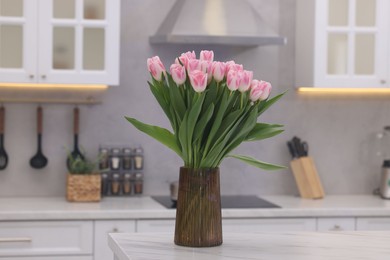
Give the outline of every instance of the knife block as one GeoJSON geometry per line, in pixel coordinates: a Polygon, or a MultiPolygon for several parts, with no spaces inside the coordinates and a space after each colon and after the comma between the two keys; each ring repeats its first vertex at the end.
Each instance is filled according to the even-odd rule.
{"type": "Polygon", "coordinates": [[[295,180],[297,184],[300,195],[302,198],[315,199],[319,199],[324,197],[324,191],[313,160],[311,157],[300,157],[300,158],[292,160],[290,163],[291,168],[294,175],[295,180]]]}

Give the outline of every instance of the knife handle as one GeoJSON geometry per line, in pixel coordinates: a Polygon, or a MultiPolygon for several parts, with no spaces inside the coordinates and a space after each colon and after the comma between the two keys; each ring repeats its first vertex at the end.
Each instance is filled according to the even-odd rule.
{"type": "Polygon", "coordinates": [[[293,159],[294,159],[298,158],[297,153],[294,147],[294,146],[291,141],[288,141],[287,144],[289,151],[293,159]]]}

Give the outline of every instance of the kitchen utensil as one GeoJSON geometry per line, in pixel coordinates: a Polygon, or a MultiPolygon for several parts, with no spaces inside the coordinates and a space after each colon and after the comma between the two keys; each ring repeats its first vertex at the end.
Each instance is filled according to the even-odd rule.
{"type": "Polygon", "coordinates": [[[298,157],[302,157],[304,153],[303,150],[301,143],[301,139],[295,136],[294,136],[292,140],[292,143],[294,147],[296,152],[297,152],[298,157]]]}
{"type": "Polygon", "coordinates": [[[179,181],[175,181],[170,183],[170,197],[173,202],[176,202],[178,197],[179,183],[179,181]]]}
{"type": "Polygon", "coordinates": [[[384,160],[383,164],[382,169],[381,181],[379,191],[382,198],[386,199],[390,199],[390,160],[384,160]]]}
{"type": "MultiPolygon", "coordinates": [[[[85,158],[81,152],[80,151],[78,146],[78,142],[79,124],[79,108],[75,106],[74,111],[74,148],[70,155],[71,157],[75,159],[78,157],[80,157],[83,161],[85,158]]],[[[69,158],[67,158],[67,164],[69,170],[70,166],[69,168],[70,161],[69,158]]]]}
{"type": "Polygon", "coordinates": [[[302,148],[303,152],[303,156],[308,156],[308,151],[309,147],[307,141],[306,143],[305,141],[301,143],[302,148]]]}
{"type": "Polygon", "coordinates": [[[293,141],[289,141],[288,140],[287,145],[289,149],[289,151],[293,159],[299,158],[298,157],[298,155],[296,150],[292,142],[293,141]]]}
{"type": "Polygon", "coordinates": [[[42,168],[46,166],[48,162],[48,160],[43,154],[41,150],[42,134],[42,127],[43,115],[42,108],[39,106],[37,109],[37,123],[38,143],[38,148],[37,152],[35,156],[31,158],[30,163],[31,167],[38,169],[42,168]]]}
{"type": "Polygon", "coordinates": [[[4,170],[7,166],[8,162],[8,156],[5,150],[4,145],[4,129],[5,113],[5,109],[2,105],[0,108],[0,170],[4,170]]]}

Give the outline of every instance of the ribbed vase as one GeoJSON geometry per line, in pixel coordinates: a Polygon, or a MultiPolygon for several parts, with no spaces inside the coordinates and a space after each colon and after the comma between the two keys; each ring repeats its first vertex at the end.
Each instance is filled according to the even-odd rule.
{"type": "Polygon", "coordinates": [[[175,244],[182,246],[195,247],[208,247],[217,246],[222,244],[222,227],[221,210],[220,183],[219,168],[205,169],[196,169],[181,167],[180,169],[179,186],[176,215],[175,236],[174,240],[175,244]]]}

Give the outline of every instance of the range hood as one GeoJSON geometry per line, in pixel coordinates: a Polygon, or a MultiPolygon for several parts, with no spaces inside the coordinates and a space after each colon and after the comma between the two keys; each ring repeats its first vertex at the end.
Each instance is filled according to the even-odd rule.
{"type": "Polygon", "coordinates": [[[265,22],[247,0],[176,0],[173,6],[157,31],[155,35],[149,37],[149,42],[155,44],[167,43],[186,44],[211,44],[237,46],[281,45],[286,44],[286,38],[277,35],[265,22]]]}

